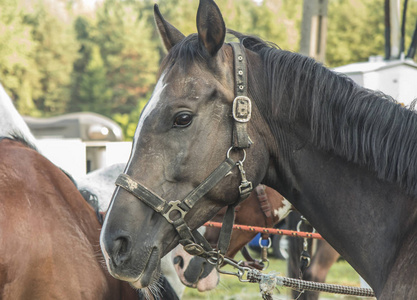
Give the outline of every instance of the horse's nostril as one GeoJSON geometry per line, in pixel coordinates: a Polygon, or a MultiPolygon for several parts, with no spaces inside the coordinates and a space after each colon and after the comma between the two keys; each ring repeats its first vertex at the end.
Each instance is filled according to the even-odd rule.
{"type": "Polygon", "coordinates": [[[181,256],[177,256],[175,257],[174,257],[173,261],[174,265],[179,264],[179,268],[180,266],[181,270],[184,266],[184,261],[182,257],[181,256]]]}
{"type": "Polygon", "coordinates": [[[128,259],[130,252],[130,242],[128,238],[126,237],[118,237],[114,242],[112,251],[113,253],[113,261],[116,266],[118,266],[122,264],[128,259]]]}

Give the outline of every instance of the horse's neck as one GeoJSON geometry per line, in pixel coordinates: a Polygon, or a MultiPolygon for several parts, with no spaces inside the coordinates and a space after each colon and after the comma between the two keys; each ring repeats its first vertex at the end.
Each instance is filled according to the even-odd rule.
{"type": "Polygon", "coordinates": [[[311,223],[337,251],[342,254],[363,277],[369,282],[376,292],[381,291],[394,264],[399,263],[395,261],[397,252],[401,251],[403,236],[402,232],[412,230],[415,219],[415,213],[410,216],[408,212],[416,209],[416,201],[405,195],[401,191],[396,185],[377,179],[375,174],[366,169],[325,152],[315,149],[309,144],[305,144],[300,148],[284,149],[291,153],[291,157],[287,157],[289,164],[285,166],[277,166],[278,172],[275,186],[311,223]],[[285,183],[280,182],[280,178],[287,178],[285,183]]]}
{"type": "Polygon", "coordinates": [[[31,144],[36,145],[36,140],[25,122],[14,106],[10,98],[0,83],[0,136],[9,136],[14,133],[18,134],[18,133],[22,134],[25,139],[31,144]]]}

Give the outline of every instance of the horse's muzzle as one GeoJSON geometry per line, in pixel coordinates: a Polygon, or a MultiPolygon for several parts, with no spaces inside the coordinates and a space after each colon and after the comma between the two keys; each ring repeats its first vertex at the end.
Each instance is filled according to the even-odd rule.
{"type": "Polygon", "coordinates": [[[120,234],[118,236],[106,235],[102,234],[100,242],[103,254],[110,274],[117,279],[129,282],[133,286],[136,288],[141,288],[149,286],[153,281],[157,279],[160,272],[160,257],[158,248],[154,247],[140,247],[139,254],[135,252],[131,239],[128,235],[120,234]]]}

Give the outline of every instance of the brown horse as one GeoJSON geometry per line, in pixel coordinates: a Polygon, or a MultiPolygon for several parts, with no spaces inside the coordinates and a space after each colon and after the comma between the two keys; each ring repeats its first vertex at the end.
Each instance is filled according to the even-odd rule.
{"type": "MultiPolygon", "coordinates": [[[[236,208],[235,224],[258,226],[261,227],[271,227],[283,220],[290,211],[292,206],[285,198],[273,189],[260,184],[254,192],[236,208]]],[[[172,255],[176,270],[179,277],[183,284],[189,287],[197,288],[200,291],[207,291],[215,288],[219,281],[219,275],[212,266],[203,259],[197,256],[192,256],[185,251],[181,245],[174,249],[172,255]]],[[[232,258],[249,242],[256,236],[257,232],[248,231],[234,230],[232,233],[229,247],[226,253],[227,257],[232,258]]],[[[213,227],[207,227],[204,231],[204,236],[211,245],[216,246],[219,237],[220,229],[213,227]]],[[[226,210],[222,209],[211,221],[220,222],[223,220],[226,210]]],[[[258,263],[249,258],[249,264],[258,263]]]]}
{"type": "Polygon", "coordinates": [[[68,176],[34,149],[15,139],[3,138],[0,143],[0,298],[5,300],[14,299],[138,299],[138,293],[127,284],[112,278],[103,267],[99,244],[100,225],[92,208],[84,199],[68,176]]]}

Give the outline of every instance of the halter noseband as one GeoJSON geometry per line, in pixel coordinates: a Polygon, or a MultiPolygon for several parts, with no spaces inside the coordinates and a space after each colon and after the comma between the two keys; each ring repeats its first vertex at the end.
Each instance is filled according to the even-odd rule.
{"type": "Polygon", "coordinates": [[[196,203],[200,199],[222,180],[234,167],[238,166],[241,176],[241,185],[239,186],[240,198],[237,202],[229,205],[225,215],[218,243],[218,248],[221,254],[224,255],[228,247],[234,219],[234,208],[239,202],[248,197],[252,190],[252,183],[247,180],[243,166],[246,154],[244,149],[249,147],[252,142],[247,132],[247,123],[251,117],[251,101],[247,96],[247,72],[245,52],[241,45],[237,43],[231,43],[234,55],[235,87],[235,91],[236,97],[233,102],[233,111],[234,125],[232,141],[232,145],[226,155],[226,159],[202,182],[182,200],[177,200],[169,202],[159,196],[126,174],[120,174],[116,181],[116,185],[124,189],[157,212],[161,214],[169,223],[173,224],[181,239],[180,242],[186,251],[193,255],[198,255],[210,259],[218,257],[218,253],[213,251],[211,246],[197,230],[191,231],[184,219],[186,215],[189,211],[196,203]],[[244,153],[244,159],[237,161],[232,160],[229,154],[232,149],[241,149],[244,153]]]}

